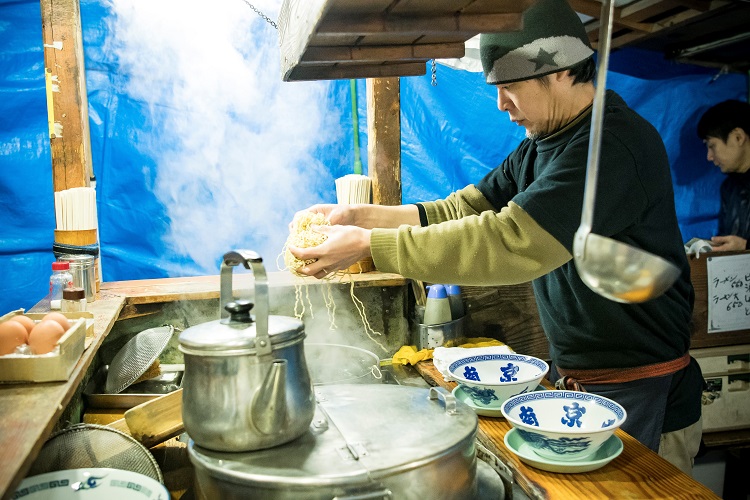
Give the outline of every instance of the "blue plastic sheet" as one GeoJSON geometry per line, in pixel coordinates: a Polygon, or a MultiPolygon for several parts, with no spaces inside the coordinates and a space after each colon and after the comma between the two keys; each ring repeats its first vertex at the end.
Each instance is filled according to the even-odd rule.
{"type": "MultiPolygon", "coordinates": [[[[127,31],[145,20],[123,9],[124,2],[81,0],[81,8],[92,149],[104,281],[217,274],[222,253],[238,247],[259,250],[270,270],[275,270],[292,215],[313,202],[335,202],[334,178],[353,172],[354,154],[349,81],[281,83],[275,31],[241,2],[234,16],[245,23],[224,72],[236,67],[237,78],[213,80],[210,57],[201,59],[200,45],[190,45],[196,33],[187,31],[178,45],[173,38],[159,38],[165,22],[131,37],[127,31]],[[154,68],[175,74],[175,81],[149,82],[150,72],[137,72],[147,54],[163,57],[154,68]],[[188,55],[196,73],[186,79],[180,65],[188,55]],[[199,93],[189,92],[197,77],[207,80],[199,93]],[[258,61],[258,71],[246,71],[248,61],[258,61]],[[143,33],[156,37],[144,47],[143,33]],[[221,98],[228,95],[237,101],[236,107],[221,98]],[[262,109],[253,100],[260,96],[265,101],[262,109]],[[226,120],[208,124],[219,115],[226,120]]],[[[0,314],[19,307],[28,308],[47,295],[55,227],[39,2],[35,0],[0,1],[0,255],[0,314]]],[[[429,65],[425,76],[400,79],[403,203],[440,198],[479,179],[501,162],[523,137],[523,131],[497,109],[495,88],[484,84],[481,75],[437,65],[437,86],[431,85],[429,65]]],[[[717,189],[724,176],[705,159],[705,149],[693,131],[699,115],[710,106],[725,99],[747,99],[747,77],[733,73],[714,80],[715,70],[665,61],[659,53],[622,49],[612,54],[608,86],[657,127],[664,139],[672,166],[677,211],[684,239],[714,235],[719,202],[717,189]]],[[[367,169],[367,134],[365,81],[357,80],[360,144],[365,173],[367,169]]],[[[206,29],[219,22],[204,8],[206,29]]]]}

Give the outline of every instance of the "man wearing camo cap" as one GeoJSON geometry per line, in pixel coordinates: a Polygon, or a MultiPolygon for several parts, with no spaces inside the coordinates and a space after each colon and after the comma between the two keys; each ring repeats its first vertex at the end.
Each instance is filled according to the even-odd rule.
{"type": "Polygon", "coordinates": [[[701,400],[703,381],[699,366],[688,353],[694,294],[676,216],[668,157],[658,132],[612,91],[606,92],[599,175],[593,231],[664,258],[682,270],[681,276],[665,294],[646,302],[630,304],[617,303],[595,293],[582,282],[572,257],[574,236],[581,220],[594,88],[595,65],[592,50],[580,19],[564,0],[540,0],[525,12],[522,31],[480,35],[480,52],[486,82],[497,89],[497,107],[526,132],[527,138],[485,178],[454,193],[444,200],[392,207],[372,205],[316,205],[307,210],[324,213],[333,225],[319,228],[329,238],[317,248],[289,248],[300,259],[318,259],[300,270],[304,274],[320,277],[371,255],[378,270],[428,282],[497,286],[531,281],[553,364],[552,379],[564,387],[600,394],[623,404],[628,414],[623,429],[689,474],[701,440],[701,400]]]}

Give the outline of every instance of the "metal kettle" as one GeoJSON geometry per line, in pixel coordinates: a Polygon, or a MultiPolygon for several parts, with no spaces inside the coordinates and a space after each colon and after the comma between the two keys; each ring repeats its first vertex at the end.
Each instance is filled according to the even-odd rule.
{"type": "Polygon", "coordinates": [[[225,254],[221,265],[220,284],[221,319],[187,328],[179,337],[179,349],[184,354],[185,370],[183,377],[183,420],[186,431],[197,445],[211,450],[235,452],[270,448],[290,441],[305,433],[314,416],[315,402],[311,381],[304,354],[304,327],[301,321],[287,316],[269,316],[267,275],[260,256],[251,250],[236,250],[225,254]],[[234,300],[232,290],[232,269],[239,264],[253,271],[255,282],[255,304],[247,300],[234,300]],[[249,313],[255,307],[255,318],[249,313]]]}

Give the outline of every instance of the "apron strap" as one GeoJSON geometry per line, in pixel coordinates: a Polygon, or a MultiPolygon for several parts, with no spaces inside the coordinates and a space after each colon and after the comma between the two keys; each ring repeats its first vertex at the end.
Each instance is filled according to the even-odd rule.
{"type": "Polygon", "coordinates": [[[659,377],[672,374],[686,367],[690,362],[690,354],[687,353],[681,357],[670,361],[637,367],[625,368],[579,370],[571,369],[564,369],[556,366],[557,371],[562,377],[555,382],[555,388],[562,390],[571,390],[585,392],[584,384],[619,384],[647,378],[659,377]]]}

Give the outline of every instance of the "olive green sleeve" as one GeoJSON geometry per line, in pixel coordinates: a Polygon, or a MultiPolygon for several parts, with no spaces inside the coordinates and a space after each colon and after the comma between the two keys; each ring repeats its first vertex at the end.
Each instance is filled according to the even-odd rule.
{"type": "Polygon", "coordinates": [[[505,285],[531,281],[568,262],[572,257],[562,244],[542,228],[519,206],[512,202],[499,212],[495,212],[489,203],[474,186],[469,186],[438,202],[423,203],[430,225],[425,227],[403,225],[396,229],[373,229],[370,238],[372,256],[378,271],[399,273],[405,277],[436,283],[453,283],[465,285],[505,285]]]}

